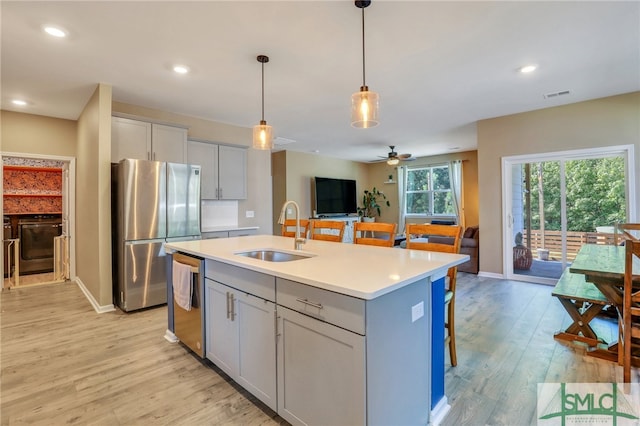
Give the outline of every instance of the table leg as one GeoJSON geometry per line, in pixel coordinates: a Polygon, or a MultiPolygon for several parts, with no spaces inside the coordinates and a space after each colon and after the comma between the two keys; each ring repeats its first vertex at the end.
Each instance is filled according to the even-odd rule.
{"type": "Polygon", "coordinates": [[[574,322],[564,331],[555,333],[554,338],[567,341],[579,341],[587,344],[591,347],[595,347],[600,344],[606,343],[603,339],[599,338],[589,324],[592,319],[602,311],[605,305],[591,304],[585,311],[581,313],[575,304],[569,299],[559,297],[558,299],[574,322]]]}

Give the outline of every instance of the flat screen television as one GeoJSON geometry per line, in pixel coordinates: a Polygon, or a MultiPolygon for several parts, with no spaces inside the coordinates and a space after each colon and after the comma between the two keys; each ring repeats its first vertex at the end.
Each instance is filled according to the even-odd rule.
{"type": "Polygon", "coordinates": [[[315,213],[319,216],[330,216],[345,215],[357,213],[356,184],[356,180],[319,177],[315,177],[311,183],[315,183],[313,191],[315,203],[315,213]]]}

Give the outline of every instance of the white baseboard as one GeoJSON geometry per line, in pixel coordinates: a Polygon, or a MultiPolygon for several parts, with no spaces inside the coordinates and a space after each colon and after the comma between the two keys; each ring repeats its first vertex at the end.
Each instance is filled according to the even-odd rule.
{"type": "Polygon", "coordinates": [[[78,286],[81,290],[96,312],[100,314],[103,313],[115,311],[115,307],[113,304],[105,305],[101,306],[97,301],[92,294],[86,287],[80,278],[76,276],[75,280],[78,286]]]}
{"type": "Polygon", "coordinates": [[[168,329],[165,332],[164,338],[171,343],[175,343],[179,342],[179,340],[175,335],[173,332],[168,329]]]}
{"type": "Polygon", "coordinates": [[[502,274],[489,272],[480,271],[478,274],[478,276],[482,277],[498,279],[503,279],[506,277],[502,274]]]}
{"type": "Polygon", "coordinates": [[[442,422],[449,411],[451,407],[448,403],[448,400],[446,396],[443,396],[433,409],[431,410],[430,421],[429,425],[438,426],[442,422]]]}

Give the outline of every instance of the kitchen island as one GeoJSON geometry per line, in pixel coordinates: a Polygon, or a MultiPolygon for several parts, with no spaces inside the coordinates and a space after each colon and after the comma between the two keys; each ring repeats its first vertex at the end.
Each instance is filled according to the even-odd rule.
{"type": "MultiPolygon", "coordinates": [[[[300,251],[295,251],[293,238],[257,234],[249,237],[166,243],[167,252],[176,252],[204,259],[204,354],[237,382],[292,424],[420,424],[437,423],[447,410],[444,386],[444,276],[448,268],[467,261],[469,256],[346,244],[309,240],[300,251]],[[248,253],[266,251],[299,256],[296,260],[278,262],[251,258],[248,253]]],[[[169,309],[169,333],[172,329],[173,309],[169,309]]]]}

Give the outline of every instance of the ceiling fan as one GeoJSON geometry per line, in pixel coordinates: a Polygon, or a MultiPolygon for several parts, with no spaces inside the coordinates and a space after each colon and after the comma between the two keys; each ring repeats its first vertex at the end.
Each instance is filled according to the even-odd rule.
{"type": "MultiPolygon", "coordinates": [[[[397,165],[401,161],[412,161],[416,159],[409,153],[402,154],[398,154],[395,150],[395,146],[389,146],[390,150],[386,157],[380,156],[379,157],[386,160],[387,164],[392,165],[397,165]]],[[[378,162],[384,160],[374,160],[378,162]]]]}

